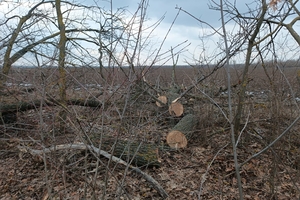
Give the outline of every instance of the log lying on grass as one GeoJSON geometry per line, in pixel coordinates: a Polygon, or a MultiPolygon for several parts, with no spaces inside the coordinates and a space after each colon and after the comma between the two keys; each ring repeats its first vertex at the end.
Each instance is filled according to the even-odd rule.
{"type": "Polygon", "coordinates": [[[187,114],[189,115],[184,116],[173,128],[168,134],[166,139],[168,144],[171,148],[176,148],[176,149],[180,148],[184,148],[186,147],[188,143],[188,139],[190,138],[196,127],[198,122],[198,120],[196,116],[192,114],[187,114]]]}

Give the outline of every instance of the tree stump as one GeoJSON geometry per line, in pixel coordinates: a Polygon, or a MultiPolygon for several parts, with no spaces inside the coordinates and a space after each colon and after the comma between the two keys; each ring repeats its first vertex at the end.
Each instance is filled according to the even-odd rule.
{"type": "Polygon", "coordinates": [[[168,134],[166,139],[168,144],[171,148],[176,148],[176,149],[180,148],[184,148],[186,147],[188,143],[188,139],[190,138],[196,127],[198,122],[198,120],[196,116],[192,114],[187,114],[189,115],[184,116],[173,128],[168,134]]]}

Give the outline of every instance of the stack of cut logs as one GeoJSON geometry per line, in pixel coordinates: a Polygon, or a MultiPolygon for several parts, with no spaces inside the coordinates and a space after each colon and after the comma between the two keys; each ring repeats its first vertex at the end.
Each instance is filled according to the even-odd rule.
{"type": "MultiPolygon", "coordinates": [[[[167,135],[166,141],[171,148],[184,148],[186,147],[188,143],[188,139],[190,139],[192,134],[194,131],[198,122],[197,118],[195,115],[191,114],[187,114],[179,121],[167,135]]],[[[181,117],[184,113],[184,109],[183,105],[179,101],[180,99],[178,94],[176,90],[172,90],[166,95],[164,95],[158,96],[156,103],[157,106],[162,108],[166,106],[168,106],[169,112],[171,116],[177,117],[181,117]]]]}

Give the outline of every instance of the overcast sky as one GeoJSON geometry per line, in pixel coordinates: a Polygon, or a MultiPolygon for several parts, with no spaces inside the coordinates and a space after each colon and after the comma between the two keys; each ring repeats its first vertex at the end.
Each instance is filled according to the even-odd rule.
{"type": "MultiPolygon", "coordinates": [[[[163,52],[167,51],[181,43],[188,41],[183,45],[188,45],[185,52],[181,53],[180,55],[178,64],[186,64],[185,60],[193,64],[197,61],[201,61],[216,52],[224,52],[224,45],[219,35],[215,34],[214,36],[204,37],[212,33],[212,29],[183,12],[181,11],[170,32],[163,46],[162,51],[163,52]]],[[[145,26],[149,26],[157,22],[160,18],[164,16],[164,18],[160,25],[155,29],[151,35],[151,45],[155,46],[151,49],[153,50],[158,49],[178,12],[176,8],[181,8],[199,19],[208,23],[215,28],[221,27],[220,12],[211,9],[210,4],[213,1],[207,0],[149,0],[149,5],[147,9],[147,17],[145,26]]],[[[112,0],[113,10],[117,10],[119,8],[124,8],[133,14],[136,11],[141,0],[112,0]]],[[[77,3],[94,5],[96,4],[108,11],[110,10],[110,0],[75,0],[77,3]]],[[[248,11],[248,8],[255,9],[255,1],[234,1],[239,12],[248,11]]],[[[19,10],[14,10],[14,12],[23,12],[25,15],[34,3],[33,2],[24,0],[23,5],[25,7],[20,7],[19,10]]],[[[12,2],[6,4],[1,0],[0,14],[4,15],[8,10],[15,6],[12,2]]],[[[287,54],[286,47],[288,46],[285,40],[284,47],[277,50],[278,55],[286,58],[287,54]]],[[[234,30],[238,27],[231,19],[231,23],[226,25],[226,30],[235,34],[234,30]]],[[[291,37],[289,49],[295,49],[295,42],[291,37]]],[[[244,62],[244,55],[241,55],[241,58],[234,57],[239,62],[244,62]]],[[[284,31],[280,31],[283,33],[283,37],[277,37],[277,41],[287,39],[284,35],[284,31]]],[[[298,49],[297,51],[293,51],[295,55],[290,53],[289,56],[293,58],[298,55],[298,49]]],[[[98,49],[95,48],[90,50],[93,51],[96,56],[99,54],[98,49]]],[[[54,13],[55,11],[51,4],[47,4],[54,13]]],[[[145,52],[145,56],[152,53],[150,49],[150,52],[145,52]]],[[[212,61],[217,62],[216,58],[212,56],[212,61]]],[[[99,25],[95,24],[95,28],[99,28],[99,25]]],[[[167,64],[173,64],[170,60],[167,64]]],[[[154,63],[157,64],[162,64],[165,62],[154,63]]],[[[293,27],[297,29],[297,24],[293,27]]],[[[12,16],[15,13],[11,12],[12,16]]]]}
{"type": "MultiPolygon", "coordinates": [[[[184,64],[186,59],[191,62],[193,62],[190,58],[202,59],[203,54],[210,54],[218,48],[218,42],[220,42],[220,36],[216,35],[208,38],[203,36],[207,35],[213,32],[211,29],[194,19],[190,16],[183,12],[181,12],[175,23],[175,24],[164,46],[165,49],[169,49],[173,46],[183,41],[187,40],[191,45],[187,48],[188,52],[181,55],[180,64],[184,64]]],[[[149,0],[148,15],[151,22],[156,20],[165,14],[165,18],[163,21],[163,25],[158,28],[155,33],[156,33],[160,36],[164,36],[164,34],[174,19],[178,11],[175,7],[180,7],[197,18],[208,23],[215,28],[221,27],[220,12],[211,8],[213,1],[209,0],[149,0]]],[[[286,37],[289,33],[283,28],[277,36],[276,41],[278,46],[276,48],[277,58],[282,60],[287,59],[299,59],[299,50],[294,48],[299,47],[291,36],[286,37]]],[[[260,7],[258,7],[257,2],[250,0],[252,1],[237,0],[239,1],[228,1],[234,3],[238,11],[243,14],[248,13],[249,9],[260,11],[260,7]]],[[[128,6],[129,9],[135,8],[140,0],[130,0],[128,1],[121,1],[124,6],[128,6]]],[[[230,23],[226,25],[226,30],[235,32],[236,24],[235,25],[232,19],[230,23]]],[[[233,58],[240,62],[244,62],[244,55],[243,54],[233,58]]],[[[289,23],[297,16],[293,15],[286,19],[285,23],[289,23]]],[[[300,32],[300,24],[296,23],[293,27],[297,32],[300,32]]],[[[278,12],[270,8],[268,11],[269,15],[275,14],[278,12]]],[[[115,6],[117,6],[119,1],[115,1],[115,6]]],[[[279,9],[283,1],[278,4],[279,9]]],[[[217,0],[213,2],[219,3],[219,1],[217,0]]],[[[296,4],[299,10],[299,4],[296,4]]],[[[221,47],[225,45],[221,43],[221,47]]]]}
{"type": "MultiPolygon", "coordinates": [[[[176,7],[180,7],[185,10],[189,12],[196,17],[204,21],[208,22],[214,26],[220,26],[219,16],[219,12],[209,9],[209,0],[149,0],[149,5],[147,9],[147,24],[151,24],[154,23],[162,17],[165,16],[165,17],[160,26],[153,32],[152,36],[154,36],[153,40],[154,44],[155,42],[159,43],[165,36],[167,32],[178,12],[178,8],[177,10],[176,7]]],[[[179,64],[185,64],[186,59],[190,60],[194,56],[197,60],[203,48],[203,44],[200,40],[199,37],[203,30],[200,23],[196,20],[189,16],[185,13],[181,11],[163,47],[164,51],[168,50],[180,43],[187,41],[185,44],[190,44],[186,50],[189,51],[180,55],[179,64]]],[[[141,0],[118,0],[113,2],[114,9],[122,7],[126,7],[129,11],[134,12],[137,8],[141,0]]],[[[107,9],[110,9],[110,4],[106,1],[97,1],[99,6],[103,6],[107,9]]],[[[88,0],[92,3],[94,0],[88,0]]]]}
{"type": "MultiPolygon", "coordinates": [[[[193,63],[197,60],[201,61],[202,57],[210,54],[218,48],[218,43],[220,40],[220,36],[216,35],[212,37],[203,37],[212,33],[212,30],[206,26],[182,11],[181,11],[174,25],[163,46],[163,51],[167,51],[182,42],[187,41],[185,44],[190,44],[186,49],[185,53],[180,54],[179,63],[177,64],[186,64],[186,61],[193,63]]],[[[176,8],[181,8],[199,19],[208,23],[212,26],[218,28],[221,26],[220,16],[220,12],[211,9],[211,0],[149,0],[149,5],[147,11],[147,24],[155,23],[160,18],[165,15],[165,17],[160,26],[156,28],[152,35],[154,44],[156,41],[158,46],[161,40],[162,41],[171,25],[178,11],[176,8]]],[[[113,3],[113,8],[116,9],[121,7],[125,7],[132,12],[136,10],[141,0],[115,0],[113,3]]],[[[250,4],[253,2],[237,1],[236,5],[240,12],[247,10],[247,6],[254,6],[250,4]]],[[[97,2],[99,6],[104,6],[108,11],[110,8],[109,1],[98,1],[97,2]]],[[[228,25],[227,28],[230,29],[235,25],[233,24],[232,26],[228,25]]],[[[92,3],[95,0],[88,0],[92,3]]],[[[168,64],[172,64],[172,62],[168,62],[168,64]]],[[[87,2],[82,0],[83,2],[87,2]]]]}
{"type": "MultiPolygon", "coordinates": [[[[148,0],[149,4],[147,8],[147,15],[145,27],[149,26],[155,23],[164,16],[164,18],[160,25],[156,27],[151,36],[151,45],[153,45],[152,50],[157,50],[176,16],[179,10],[176,8],[181,8],[198,18],[211,24],[214,26],[220,26],[219,18],[220,14],[216,11],[209,9],[209,0],[148,0]]],[[[181,11],[172,28],[164,44],[161,52],[167,51],[181,43],[185,42],[183,46],[188,46],[185,52],[180,55],[178,64],[186,64],[184,60],[192,61],[193,57],[197,60],[202,53],[204,47],[207,50],[211,43],[206,40],[204,45],[202,40],[200,42],[199,35],[208,34],[211,32],[206,32],[199,22],[181,11]]],[[[32,1],[22,1],[13,0],[13,1],[5,3],[0,1],[0,13],[2,17],[10,10],[14,10],[9,15],[25,15],[32,6],[39,2],[38,0],[32,1]],[[19,5],[20,1],[21,5],[18,9],[13,9],[14,6],[19,5]]],[[[141,0],[112,0],[113,11],[119,8],[124,8],[133,14],[137,9],[141,0]]],[[[75,0],[76,3],[80,3],[83,5],[97,5],[107,11],[109,11],[111,6],[110,4],[110,0],[75,0]]],[[[46,4],[46,9],[51,9],[54,13],[55,11],[51,4],[46,4]]],[[[95,54],[98,54],[98,48],[94,49],[95,54]]],[[[94,24],[95,28],[99,28],[99,25],[94,24]]],[[[162,61],[155,64],[162,64],[165,62],[162,61]]],[[[145,52],[145,55],[152,53],[150,52],[145,52]]],[[[172,62],[168,62],[167,64],[172,64],[172,62]]],[[[132,17],[128,15],[129,18],[132,17]]]]}

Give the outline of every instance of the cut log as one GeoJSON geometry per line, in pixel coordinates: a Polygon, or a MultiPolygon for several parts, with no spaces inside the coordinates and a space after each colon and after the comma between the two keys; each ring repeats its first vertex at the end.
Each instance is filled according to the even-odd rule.
{"type": "MultiPolygon", "coordinates": [[[[30,102],[24,102],[22,101],[13,103],[5,104],[0,104],[0,124],[5,123],[3,124],[13,123],[17,121],[17,112],[21,112],[33,109],[40,107],[42,102],[40,101],[42,100],[34,100],[30,102]]],[[[96,99],[69,99],[71,100],[67,100],[67,104],[70,105],[74,105],[90,107],[99,108],[104,104],[100,101],[96,99]]],[[[42,106],[54,106],[59,105],[58,100],[52,99],[47,99],[47,101],[42,104],[42,106]]]]}
{"type": "MultiPolygon", "coordinates": [[[[112,153],[113,155],[122,159],[136,166],[142,167],[146,166],[151,167],[155,166],[158,167],[160,166],[160,162],[158,152],[159,154],[159,147],[154,144],[144,143],[144,142],[120,140],[116,141],[116,139],[114,138],[105,136],[102,140],[101,147],[102,150],[112,153]]],[[[101,141],[100,140],[100,134],[94,133],[91,137],[90,135],[90,140],[93,144],[94,146],[98,147],[101,141]]]]}
{"type": "Polygon", "coordinates": [[[160,96],[156,99],[160,100],[155,102],[158,107],[162,107],[166,104],[168,104],[169,108],[169,112],[171,116],[179,117],[183,114],[184,110],[184,108],[182,104],[178,101],[179,99],[179,94],[178,94],[180,90],[179,91],[178,87],[172,87],[166,96],[164,95],[160,96]]]}
{"type": "Polygon", "coordinates": [[[156,101],[156,105],[159,107],[164,107],[168,102],[169,108],[169,112],[171,116],[179,117],[183,114],[184,110],[184,108],[182,104],[176,100],[175,96],[174,98],[165,96],[159,96],[157,99],[160,101],[156,101]],[[174,99],[175,97],[175,102],[174,100],[172,101],[169,99],[174,99]]]}
{"type": "Polygon", "coordinates": [[[172,148],[178,149],[179,148],[185,148],[187,145],[187,140],[185,136],[182,132],[176,130],[172,130],[172,131],[168,133],[167,137],[167,141],[168,145],[172,148]]]}
{"type": "Polygon", "coordinates": [[[176,149],[180,148],[184,148],[187,146],[188,142],[188,141],[191,137],[193,132],[194,132],[198,122],[198,120],[196,116],[192,114],[187,114],[189,115],[184,116],[173,128],[168,134],[166,139],[168,144],[171,148],[176,148],[176,149]]]}
{"type": "Polygon", "coordinates": [[[160,101],[156,101],[156,105],[159,107],[162,107],[166,105],[167,103],[167,97],[165,96],[159,96],[157,99],[160,101]]]}
{"type": "MultiPolygon", "coordinates": [[[[41,100],[34,100],[30,102],[24,102],[22,101],[14,103],[8,104],[1,104],[0,106],[0,110],[2,113],[11,112],[24,111],[28,110],[35,109],[41,105],[41,100]]],[[[90,107],[101,107],[103,103],[101,101],[94,99],[69,99],[71,100],[67,100],[67,104],[70,105],[74,105],[90,107]]],[[[54,106],[58,100],[50,99],[46,99],[48,100],[47,103],[44,103],[48,106],[54,106]],[[53,102],[54,103],[49,103],[49,102],[53,102]]]]}
{"type": "Polygon", "coordinates": [[[137,167],[135,167],[131,165],[125,161],[112,155],[107,152],[100,149],[92,145],[88,145],[81,143],[77,143],[79,144],[66,144],[58,145],[47,148],[45,148],[41,150],[30,149],[29,147],[25,146],[18,146],[18,149],[22,152],[28,152],[33,155],[37,155],[41,157],[41,159],[44,153],[48,153],[59,150],[66,150],[75,149],[84,150],[88,149],[94,153],[94,154],[98,154],[110,159],[115,162],[123,165],[130,168],[131,169],[135,172],[139,174],[154,187],[155,190],[161,195],[163,199],[167,199],[168,198],[168,194],[166,192],[162,187],[156,180],[146,173],[142,171],[137,167]]]}
{"type": "MultiPolygon", "coordinates": [[[[122,158],[124,160],[132,161],[131,164],[141,167],[149,166],[150,167],[155,166],[159,167],[160,165],[158,153],[158,148],[156,145],[152,144],[148,144],[141,142],[134,142],[130,141],[118,140],[115,146],[113,154],[114,156],[122,158]]],[[[107,149],[108,148],[113,149],[111,141],[105,141],[102,143],[103,149],[107,149]]],[[[115,142],[115,138],[113,141],[115,142]]]]}
{"type": "Polygon", "coordinates": [[[171,116],[179,117],[183,114],[184,108],[182,104],[178,102],[173,102],[175,103],[171,103],[169,106],[169,112],[171,116]]]}
{"type": "Polygon", "coordinates": [[[17,113],[15,112],[6,112],[1,114],[0,124],[6,124],[15,123],[17,120],[17,113]]]}
{"type": "Polygon", "coordinates": [[[17,112],[20,111],[24,111],[32,109],[34,109],[40,106],[41,101],[40,100],[36,100],[29,103],[25,102],[18,102],[10,104],[0,104],[0,124],[6,124],[15,123],[17,120],[17,112]]]}
{"type": "Polygon", "coordinates": [[[182,104],[178,101],[179,99],[180,87],[176,86],[178,85],[173,85],[173,87],[171,87],[169,92],[168,94],[168,98],[169,112],[171,116],[179,117],[183,114],[184,108],[182,104]]]}

